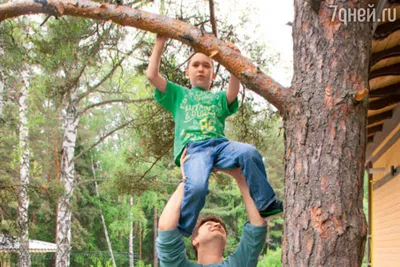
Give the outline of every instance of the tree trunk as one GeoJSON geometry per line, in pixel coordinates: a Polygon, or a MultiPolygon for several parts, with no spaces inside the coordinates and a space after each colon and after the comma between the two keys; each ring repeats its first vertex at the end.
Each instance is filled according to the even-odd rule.
{"type": "MultiPolygon", "coordinates": [[[[54,155],[54,164],[55,168],[54,172],[55,176],[54,176],[57,182],[60,180],[60,166],[59,153],[58,140],[59,130],[58,132],[58,127],[56,127],[54,135],[53,153],[54,155]]],[[[57,226],[58,216],[58,205],[55,205],[55,216],[54,221],[55,225],[57,226]]],[[[57,227],[55,227],[54,240],[54,242],[57,242],[57,227]]],[[[53,264],[55,267],[56,262],[56,258],[53,258],[53,264]]]]}
{"type": "MultiPolygon", "coordinates": [[[[114,267],[116,267],[116,265],[112,248],[112,246],[108,233],[107,227],[105,222],[105,218],[104,218],[102,210],[100,208],[100,214],[103,227],[105,236],[109,251],[112,261],[114,267]]],[[[95,180],[95,185],[96,195],[98,196],[97,182],[95,180]]]]}
{"type": "Polygon", "coordinates": [[[271,228],[269,222],[267,225],[267,242],[266,247],[267,245],[266,249],[267,247],[267,254],[270,249],[271,240],[270,237],[270,230],[271,228]]]}
{"type": "Polygon", "coordinates": [[[69,96],[69,102],[65,112],[64,138],[63,139],[61,160],[60,167],[60,181],[64,188],[64,191],[58,201],[57,228],[57,240],[56,263],[56,267],[68,267],[70,262],[71,238],[71,199],[72,199],[75,182],[74,156],[76,139],[77,135],[77,130],[79,119],[76,101],[77,97],[77,89],[71,89],[69,96]]]}
{"type": "Polygon", "coordinates": [[[142,226],[140,222],[139,224],[139,259],[141,262],[142,258],[142,226]]]}
{"type": "MultiPolygon", "coordinates": [[[[366,101],[361,101],[368,92],[369,57],[371,40],[371,25],[367,22],[350,22],[346,25],[336,19],[332,22],[333,10],[322,2],[318,15],[306,1],[295,1],[295,20],[293,30],[294,52],[294,61],[293,94],[289,100],[288,111],[285,115],[285,218],[282,262],[284,266],[360,266],[364,251],[366,231],[366,222],[362,207],[363,187],[364,156],[366,143],[366,124],[367,106],[366,101]]],[[[367,3],[353,2],[355,9],[367,8],[367,3]]],[[[349,3],[339,3],[347,8],[349,3]]]]}
{"type": "Polygon", "coordinates": [[[4,75],[0,66],[0,119],[2,116],[2,112],[4,104],[3,96],[4,92],[4,75]]]}
{"type": "Polygon", "coordinates": [[[130,218],[130,226],[129,243],[129,265],[130,267],[134,267],[134,257],[133,240],[133,203],[133,196],[131,196],[130,199],[129,203],[130,205],[130,210],[129,214],[130,218]]]}
{"type": "Polygon", "coordinates": [[[19,204],[18,207],[18,225],[20,233],[19,238],[20,247],[19,248],[19,266],[23,267],[31,265],[29,251],[29,232],[28,219],[29,197],[28,193],[29,179],[29,153],[28,140],[29,134],[27,112],[28,114],[28,106],[27,101],[29,84],[27,83],[21,87],[19,102],[19,137],[20,159],[20,183],[18,195],[19,204]]]}
{"type": "MultiPolygon", "coordinates": [[[[107,244],[111,259],[112,259],[113,266],[116,267],[111,241],[110,241],[106,224],[101,207],[100,208],[100,215],[102,224],[104,231],[105,236],[107,244]]],[[[94,166],[93,159],[91,159],[91,163],[92,167],[93,177],[95,181],[95,191],[96,195],[100,202],[97,182],[96,179],[96,175],[94,166]]]]}
{"type": "MultiPolygon", "coordinates": [[[[142,223],[140,222],[138,222],[138,227],[139,227],[138,231],[139,235],[139,259],[141,262],[142,258],[142,223]]],[[[141,199],[139,199],[139,206],[140,210],[142,210],[141,199]]]]}
{"type": "Polygon", "coordinates": [[[158,256],[156,248],[156,242],[158,231],[158,215],[157,206],[155,206],[154,209],[154,243],[153,241],[154,249],[154,262],[153,266],[156,267],[158,267],[158,256]]]}

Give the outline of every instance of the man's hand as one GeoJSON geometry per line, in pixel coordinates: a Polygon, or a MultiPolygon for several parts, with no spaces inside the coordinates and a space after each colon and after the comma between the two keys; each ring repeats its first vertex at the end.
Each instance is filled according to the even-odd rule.
{"type": "Polygon", "coordinates": [[[184,164],[186,160],[190,157],[190,155],[186,155],[187,149],[188,148],[185,148],[182,153],[180,159],[181,166],[180,167],[181,172],[182,176],[182,180],[185,181],[186,181],[186,176],[184,170],[184,164]]]}

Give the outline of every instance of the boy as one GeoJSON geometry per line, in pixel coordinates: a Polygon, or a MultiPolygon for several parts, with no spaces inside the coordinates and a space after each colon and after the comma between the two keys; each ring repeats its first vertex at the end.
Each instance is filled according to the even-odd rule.
{"type": "Polygon", "coordinates": [[[207,56],[201,53],[197,53],[190,59],[185,73],[192,86],[191,90],[167,81],[159,72],[160,63],[164,45],[168,38],[158,35],[150,59],[146,75],[151,84],[156,87],[155,98],[162,106],[172,113],[175,123],[174,160],[176,164],[180,167],[180,156],[184,148],[187,147],[187,152],[190,157],[184,164],[186,179],[184,189],[184,198],[182,202],[181,211],[178,228],[183,236],[190,236],[195,226],[200,211],[204,205],[206,196],[208,192],[208,179],[213,168],[224,170],[240,167],[250,189],[250,193],[261,216],[265,217],[282,212],[282,202],[276,199],[274,191],[268,182],[262,157],[258,151],[251,145],[237,142],[230,142],[224,135],[225,119],[237,111],[238,107],[237,95],[239,90],[239,80],[232,75],[226,92],[213,93],[209,91],[212,81],[215,77],[212,60],[207,56]]]}

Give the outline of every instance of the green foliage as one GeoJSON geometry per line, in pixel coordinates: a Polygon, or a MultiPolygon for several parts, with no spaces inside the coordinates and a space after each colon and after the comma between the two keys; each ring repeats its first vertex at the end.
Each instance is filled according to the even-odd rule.
{"type": "Polygon", "coordinates": [[[143,261],[140,260],[134,264],[136,265],[134,266],[139,267],[150,267],[153,265],[149,264],[145,264],[143,261]]]}
{"type": "MultiPolygon", "coordinates": [[[[17,205],[15,185],[18,175],[18,106],[15,102],[18,88],[21,84],[19,75],[25,63],[30,68],[29,118],[31,161],[30,208],[30,238],[53,242],[55,238],[57,198],[65,192],[59,180],[61,149],[63,138],[63,110],[68,102],[71,89],[77,88],[82,95],[103,78],[126,53],[126,47],[138,47],[109,78],[95,90],[80,100],[77,106],[81,110],[96,103],[117,99],[135,99],[152,98],[153,92],[144,75],[154,38],[142,35],[132,39],[133,34],[126,35],[128,30],[109,23],[66,17],[55,20],[51,19],[41,28],[38,22],[31,19],[6,21],[0,25],[0,43],[4,53],[0,50],[0,58],[6,68],[6,104],[0,117],[0,199],[0,226],[2,232],[17,235],[15,222],[17,205]]],[[[142,261],[136,262],[136,266],[148,266],[153,260],[154,243],[153,236],[155,210],[159,215],[181,176],[179,170],[174,166],[172,151],[174,124],[171,115],[154,102],[140,103],[116,103],[98,106],[89,110],[80,118],[75,156],[84,151],[111,131],[126,123],[127,125],[75,160],[76,185],[72,203],[72,246],[74,253],[81,251],[108,251],[100,216],[103,212],[114,252],[127,252],[131,221],[133,222],[134,252],[142,251],[142,261]],[[98,184],[98,196],[94,187],[94,179],[98,184]],[[131,196],[134,200],[133,208],[128,204],[131,196]]],[[[279,135],[280,119],[269,107],[256,101],[253,95],[247,90],[240,98],[241,107],[238,113],[227,122],[226,134],[231,139],[254,144],[265,157],[270,180],[281,199],[283,192],[283,138],[279,135]]],[[[242,226],[247,219],[240,194],[232,178],[222,174],[213,174],[210,183],[210,193],[202,214],[210,213],[220,215],[227,224],[229,235],[225,256],[234,251],[241,236],[242,226]]],[[[184,77],[185,62],[191,52],[189,48],[175,41],[170,41],[162,59],[161,71],[170,81],[189,87],[189,81],[184,77]]],[[[188,4],[182,13],[171,5],[165,5],[163,12],[194,24],[203,23],[208,15],[208,9],[199,9],[196,5],[188,4]]],[[[268,69],[263,45],[254,43],[243,45],[249,54],[264,69],[268,69]]],[[[235,36],[234,30],[245,25],[232,25],[223,21],[218,21],[219,32],[222,39],[234,41],[243,41],[243,37],[235,36]]],[[[71,264],[90,266],[109,266],[96,255],[84,257],[71,255],[71,264]]],[[[280,245],[282,220],[278,218],[270,226],[270,243],[280,245]]],[[[230,74],[221,68],[214,86],[213,91],[225,89],[230,74]]],[[[192,260],[194,255],[188,247],[188,254],[192,260]]]]}
{"type": "Polygon", "coordinates": [[[259,261],[257,266],[260,267],[278,267],[282,266],[281,263],[281,256],[282,252],[280,247],[279,247],[275,250],[269,250],[263,258],[259,261]]]}
{"type": "Polygon", "coordinates": [[[90,265],[90,267],[113,267],[113,265],[112,260],[110,260],[106,262],[103,264],[101,260],[94,260],[96,261],[95,265],[90,265]]]}

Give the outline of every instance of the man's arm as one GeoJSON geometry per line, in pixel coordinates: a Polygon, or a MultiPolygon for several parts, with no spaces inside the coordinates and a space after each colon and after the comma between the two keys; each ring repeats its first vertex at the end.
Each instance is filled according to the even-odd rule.
{"type": "Polygon", "coordinates": [[[239,168],[231,170],[222,171],[234,177],[241,192],[250,224],[248,222],[244,225],[242,237],[236,250],[227,259],[228,263],[235,262],[238,266],[257,267],[258,259],[264,245],[266,236],[266,223],[262,217],[261,217],[249,192],[249,188],[244,177],[239,168]]]}
{"type": "Polygon", "coordinates": [[[146,72],[146,76],[150,83],[160,91],[163,93],[165,93],[167,83],[165,78],[159,73],[161,58],[161,57],[165,43],[168,39],[167,37],[159,35],[157,35],[155,44],[153,48],[152,54],[151,54],[148,67],[146,72]]]}
{"type": "Polygon", "coordinates": [[[164,231],[171,230],[177,228],[180,216],[180,211],[183,198],[184,194],[184,183],[186,179],[183,166],[185,161],[191,156],[186,154],[187,149],[185,148],[180,158],[181,166],[180,168],[182,176],[182,181],[184,182],[179,183],[177,188],[167,203],[159,219],[158,229],[164,231]]]}
{"type": "MultiPolygon", "coordinates": [[[[236,98],[238,94],[240,86],[240,83],[239,79],[235,76],[231,74],[228,88],[226,92],[226,96],[228,105],[230,105],[236,98]]],[[[225,43],[231,48],[240,54],[240,50],[232,43],[230,42],[225,43]]]]}
{"type": "Polygon", "coordinates": [[[249,219],[250,224],[251,224],[255,226],[261,226],[266,225],[266,221],[260,216],[259,212],[256,207],[254,202],[250,195],[249,188],[246,181],[239,168],[235,168],[237,169],[227,170],[220,170],[232,176],[235,180],[241,192],[245,206],[246,211],[249,219]]]}
{"type": "Polygon", "coordinates": [[[180,216],[180,211],[183,197],[184,193],[184,183],[180,183],[175,191],[167,203],[159,219],[159,222],[158,229],[164,231],[171,230],[177,228],[180,216]]]}

